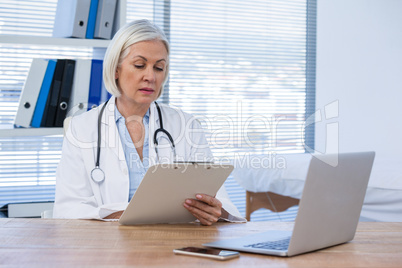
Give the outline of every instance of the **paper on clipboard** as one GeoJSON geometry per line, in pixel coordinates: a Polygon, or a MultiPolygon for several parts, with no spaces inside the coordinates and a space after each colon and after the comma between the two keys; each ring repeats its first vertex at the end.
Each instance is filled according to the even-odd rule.
{"type": "Polygon", "coordinates": [[[153,224],[160,223],[186,223],[194,221],[196,218],[186,209],[182,206],[186,198],[194,198],[196,194],[200,193],[215,196],[219,189],[233,170],[233,166],[229,165],[205,163],[174,163],[172,164],[158,164],[150,167],[147,172],[119,221],[120,224],[125,225],[153,224]]]}

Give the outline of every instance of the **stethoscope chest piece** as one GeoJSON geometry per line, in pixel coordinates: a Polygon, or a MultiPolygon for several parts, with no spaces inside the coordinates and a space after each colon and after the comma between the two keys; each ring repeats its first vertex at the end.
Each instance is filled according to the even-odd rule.
{"type": "Polygon", "coordinates": [[[101,170],[98,166],[94,168],[91,172],[91,176],[94,181],[98,183],[102,182],[105,178],[105,175],[102,169],[101,170]]]}

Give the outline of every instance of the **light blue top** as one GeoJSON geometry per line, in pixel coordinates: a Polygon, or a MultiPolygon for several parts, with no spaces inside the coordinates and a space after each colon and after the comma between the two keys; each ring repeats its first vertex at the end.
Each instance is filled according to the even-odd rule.
{"type": "Polygon", "coordinates": [[[126,126],[126,119],[121,115],[116,106],[115,113],[115,117],[116,123],[122,144],[129,173],[130,187],[128,201],[130,201],[142,180],[145,174],[149,167],[149,109],[143,118],[143,123],[145,130],[145,135],[143,147],[143,162],[140,158],[126,126]]]}

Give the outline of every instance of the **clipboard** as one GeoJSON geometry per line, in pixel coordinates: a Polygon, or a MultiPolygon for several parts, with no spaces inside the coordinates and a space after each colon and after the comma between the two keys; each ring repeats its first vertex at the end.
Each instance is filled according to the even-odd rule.
{"type": "Polygon", "coordinates": [[[218,191],[232,171],[234,166],[220,164],[189,162],[180,162],[182,163],[162,164],[158,164],[150,167],[121,217],[119,221],[120,225],[138,225],[142,224],[175,223],[188,223],[197,219],[182,205],[186,198],[195,198],[195,195],[199,193],[215,196],[218,191]]]}

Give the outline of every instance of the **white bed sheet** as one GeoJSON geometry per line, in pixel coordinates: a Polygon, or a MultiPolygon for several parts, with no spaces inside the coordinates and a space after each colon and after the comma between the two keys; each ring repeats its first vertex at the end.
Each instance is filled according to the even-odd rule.
{"type": "MultiPolygon", "coordinates": [[[[296,198],[300,198],[302,193],[310,161],[313,156],[310,154],[277,154],[274,162],[272,156],[260,155],[247,156],[255,163],[264,163],[260,165],[239,165],[234,161],[235,168],[232,174],[235,180],[245,189],[252,192],[264,192],[271,191],[279,194],[296,198]],[[268,158],[273,165],[264,165],[268,158]]],[[[378,158],[377,156],[374,162],[360,219],[362,221],[375,221],[402,222],[402,159],[378,158]]]]}

